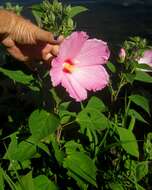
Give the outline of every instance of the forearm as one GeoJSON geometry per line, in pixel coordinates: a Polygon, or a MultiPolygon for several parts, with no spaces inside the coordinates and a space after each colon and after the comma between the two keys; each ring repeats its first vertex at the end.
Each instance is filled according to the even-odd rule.
{"type": "Polygon", "coordinates": [[[33,23],[26,19],[21,16],[19,16],[12,12],[4,10],[0,10],[0,35],[3,36],[5,35],[6,36],[8,35],[11,39],[20,44],[36,44],[38,40],[39,41],[42,41],[50,43],[57,43],[54,39],[53,35],[49,32],[44,30],[33,24],[33,23]]]}
{"type": "Polygon", "coordinates": [[[13,20],[10,12],[4,10],[0,10],[0,35],[1,41],[4,35],[5,37],[8,36],[8,35],[11,31],[14,24],[13,25],[13,20]]]}
{"type": "Polygon", "coordinates": [[[14,13],[10,11],[2,10],[0,10],[0,36],[9,36],[13,40],[21,44],[32,44],[36,43],[34,37],[36,31],[42,29],[38,29],[38,27],[33,24],[28,20],[23,18],[24,17],[19,16],[14,13]]]}

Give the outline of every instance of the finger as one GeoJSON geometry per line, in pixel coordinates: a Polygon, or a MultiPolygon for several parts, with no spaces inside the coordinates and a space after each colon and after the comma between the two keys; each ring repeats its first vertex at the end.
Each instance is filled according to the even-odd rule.
{"type": "Polygon", "coordinates": [[[55,56],[57,56],[59,52],[59,45],[54,45],[52,48],[51,53],[55,56]]]}
{"type": "Polygon", "coordinates": [[[43,56],[43,61],[47,61],[53,59],[54,56],[50,53],[47,54],[43,56]]]}
{"type": "Polygon", "coordinates": [[[52,52],[51,54],[53,46],[49,44],[48,44],[41,50],[42,58],[45,62],[46,61],[53,57],[52,52]]]}
{"type": "Polygon", "coordinates": [[[6,47],[9,48],[15,46],[15,44],[13,40],[10,38],[8,37],[4,39],[0,42],[6,47]]]}
{"type": "Polygon", "coordinates": [[[27,62],[29,59],[29,57],[22,53],[24,52],[20,51],[20,49],[18,47],[14,46],[11,47],[7,48],[8,53],[18,60],[23,62],[27,62]]]}
{"type": "Polygon", "coordinates": [[[56,39],[58,40],[55,40],[53,34],[52,33],[39,28],[38,27],[35,34],[36,36],[36,40],[48,43],[53,44],[59,44],[60,42],[60,40],[56,39]]]}

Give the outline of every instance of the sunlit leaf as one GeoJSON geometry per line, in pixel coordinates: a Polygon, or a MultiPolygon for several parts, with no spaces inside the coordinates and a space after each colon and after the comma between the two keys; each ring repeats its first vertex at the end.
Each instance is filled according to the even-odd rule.
{"type": "Polygon", "coordinates": [[[137,181],[139,181],[148,174],[148,162],[146,161],[141,161],[143,162],[139,162],[136,167],[136,177],[137,181]]]}
{"type": "Polygon", "coordinates": [[[59,125],[59,121],[57,117],[54,115],[44,110],[35,110],[30,116],[29,121],[29,125],[32,135],[33,138],[38,139],[36,140],[42,139],[48,136],[52,133],[55,132],[55,131],[59,125]]]}
{"type": "Polygon", "coordinates": [[[150,115],[150,111],[149,102],[146,98],[142,96],[137,94],[138,95],[133,95],[129,96],[129,99],[134,103],[142,108],[150,115]]]}
{"type": "Polygon", "coordinates": [[[44,175],[40,175],[38,176],[33,179],[34,183],[35,190],[59,190],[59,188],[50,180],[44,175]]]}
{"type": "Polygon", "coordinates": [[[78,150],[82,152],[84,152],[84,148],[83,148],[82,144],[80,144],[72,140],[67,142],[66,142],[65,146],[67,155],[68,154],[71,154],[73,152],[77,152],[78,150]]]}
{"type": "Polygon", "coordinates": [[[81,128],[89,128],[93,130],[99,130],[99,129],[103,130],[109,126],[108,120],[104,114],[100,113],[100,111],[96,109],[85,109],[80,112],[79,113],[76,120],[80,125],[81,128]]]}
{"type": "Polygon", "coordinates": [[[130,109],[128,113],[128,115],[135,117],[135,120],[136,118],[139,122],[140,121],[144,123],[149,123],[140,115],[142,114],[140,114],[133,109],[130,109]]]}
{"type": "Polygon", "coordinates": [[[76,113],[75,112],[71,112],[67,110],[71,102],[70,101],[68,102],[64,102],[59,105],[59,111],[60,123],[63,124],[68,123],[68,122],[71,118],[72,117],[76,117],[76,113]]]}
{"type": "Polygon", "coordinates": [[[17,138],[16,133],[14,133],[10,136],[11,140],[11,141],[7,150],[6,154],[4,155],[4,159],[12,159],[12,156],[16,150],[17,146],[17,138]]]}
{"type": "Polygon", "coordinates": [[[94,96],[92,97],[91,98],[88,103],[86,107],[86,109],[94,109],[98,110],[102,112],[106,111],[106,107],[102,100],[94,96]]]}
{"type": "Polygon", "coordinates": [[[29,172],[29,173],[22,177],[21,177],[19,182],[17,182],[16,186],[17,184],[17,190],[24,190],[22,189],[31,190],[35,190],[33,181],[32,176],[32,172],[29,172]]]}
{"type": "Polygon", "coordinates": [[[24,73],[23,72],[18,70],[19,71],[14,71],[5,69],[0,67],[0,72],[1,72],[8,77],[13,80],[19,83],[23,84],[27,86],[33,90],[35,91],[39,91],[39,88],[35,86],[32,85],[32,83],[34,80],[33,76],[32,75],[28,75],[24,73]]]}
{"type": "Polygon", "coordinates": [[[128,82],[132,84],[134,82],[135,78],[135,74],[127,73],[123,74],[123,75],[127,81],[128,82]]]}
{"type": "Polygon", "coordinates": [[[54,155],[60,166],[63,162],[64,157],[64,153],[61,149],[60,151],[59,145],[56,141],[55,135],[54,137],[52,134],[51,139],[51,141],[54,152],[54,155]]]}
{"type": "Polygon", "coordinates": [[[111,72],[114,73],[116,72],[116,68],[114,64],[113,63],[109,61],[106,65],[111,72]]]}
{"type": "Polygon", "coordinates": [[[122,146],[127,153],[133,155],[131,156],[139,157],[139,153],[138,146],[136,139],[132,131],[125,128],[119,127],[117,127],[117,130],[120,138],[120,142],[122,146]]]}
{"type": "Polygon", "coordinates": [[[136,184],[137,189],[140,190],[147,190],[145,188],[138,184],[136,184]]]}
{"type": "Polygon", "coordinates": [[[28,84],[33,80],[33,76],[31,75],[27,75],[21,71],[14,71],[5,69],[0,67],[0,72],[1,72],[5,75],[12,79],[13,80],[18,81],[16,82],[20,82],[24,84],[28,84]]]}
{"type": "Polygon", "coordinates": [[[147,64],[137,64],[137,70],[140,71],[148,72],[152,72],[152,68],[147,64]]]}
{"type": "Polygon", "coordinates": [[[33,142],[33,139],[31,138],[29,138],[25,141],[23,141],[19,143],[16,149],[12,155],[12,159],[15,160],[19,160],[17,161],[24,162],[22,161],[27,160],[33,158],[36,154],[37,150],[36,152],[36,146],[33,142]]]}
{"type": "Polygon", "coordinates": [[[5,186],[4,188],[4,181],[3,174],[1,168],[0,169],[0,190],[4,190],[5,186]]]}
{"type": "Polygon", "coordinates": [[[96,170],[97,170],[95,165],[93,161],[85,154],[81,152],[71,152],[71,154],[70,154],[65,158],[64,162],[64,166],[67,170],[68,168],[68,174],[77,181],[78,185],[83,186],[81,185],[91,184],[95,186],[96,186],[96,170]]]}
{"type": "Polygon", "coordinates": [[[111,190],[124,190],[123,186],[119,183],[115,182],[116,183],[110,183],[110,185],[109,185],[111,190]]]}
{"type": "Polygon", "coordinates": [[[148,83],[152,83],[152,78],[148,73],[141,71],[136,71],[136,73],[135,80],[148,83]]]}

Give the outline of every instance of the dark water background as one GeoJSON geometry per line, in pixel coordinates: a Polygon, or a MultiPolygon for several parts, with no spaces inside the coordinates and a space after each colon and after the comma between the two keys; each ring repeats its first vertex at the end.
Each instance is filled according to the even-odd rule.
{"type": "MultiPolygon", "coordinates": [[[[77,29],[86,31],[93,37],[101,38],[107,41],[115,46],[119,46],[122,41],[130,36],[135,36],[137,35],[148,38],[150,40],[152,40],[152,0],[64,0],[60,2],[68,4],[77,5],[81,4],[87,7],[90,10],[80,15],[75,18],[77,23],[77,29]]],[[[24,15],[29,18],[29,14],[30,10],[29,7],[33,4],[43,2],[40,0],[25,0],[27,1],[19,0],[13,0],[9,2],[21,4],[25,6],[24,11],[24,15]]],[[[0,5],[7,1],[5,0],[0,0],[0,5]]]]}

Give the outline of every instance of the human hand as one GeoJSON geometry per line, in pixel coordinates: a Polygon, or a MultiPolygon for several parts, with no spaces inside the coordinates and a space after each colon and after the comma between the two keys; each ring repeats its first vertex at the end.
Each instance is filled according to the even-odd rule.
{"type": "Polygon", "coordinates": [[[53,34],[40,28],[33,24],[28,20],[27,20],[20,16],[18,16],[14,13],[9,11],[4,10],[0,10],[0,42],[5,46],[7,50],[12,56],[21,61],[26,62],[34,60],[42,60],[46,61],[53,57],[57,55],[59,46],[63,39],[64,38],[60,37],[56,40],[54,40],[53,34]]]}

